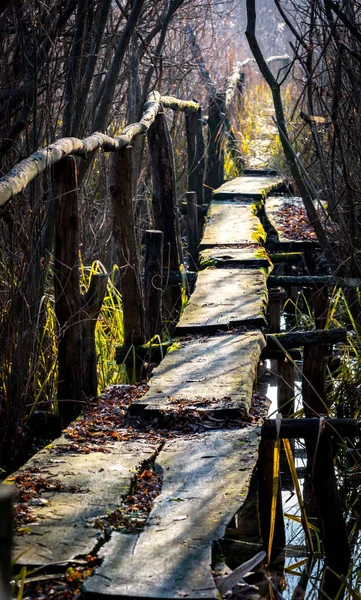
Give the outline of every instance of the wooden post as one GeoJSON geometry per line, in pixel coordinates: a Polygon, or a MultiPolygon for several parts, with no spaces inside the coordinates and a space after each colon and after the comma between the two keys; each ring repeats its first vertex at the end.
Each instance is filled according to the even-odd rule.
{"type": "MultiPolygon", "coordinates": [[[[274,474],[273,469],[275,440],[266,439],[262,439],[260,445],[258,463],[258,504],[260,519],[260,526],[264,549],[267,551],[270,534],[271,522],[271,506],[272,502],[274,474]]],[[[271,556],[271,563],[274,561],[279,551],[275,549],[285,547],[285,533],[282,504],[281,483],[279,479],[277,494],[276,517],[271,556]]]]}
{"type": "Polygon", "coordinates": [[[174,161],[170,137],[164,114],[162,113],[157,115],[154,123],[150,128],[148,134],[148,141],[152,168],[153,188],[153,203],[154,223],[157,229],[164,232],[164,267],[174,270],[179,270],[182,256],[180,238],[179,224],[177,212],[175,172],[174,161]]]}
{"type": "Polygon", "coordinates": [[[285,298],[285,292],[278,288],[270,288],[269,291],[269,333],[275,333],[280,331],[280,321],[281,307],[283,302],[285,298]]]}
{"type": "MultiPolygon", "coordinates": [[[[326,557],[326,565],[339,574],[347,575],[350,563],[351,555],[341,501],[337,486],[331,442],[329,438],[323,439],[322,433],[317,441],[307,441],[306,445],[314,499],[317,508],[321,531],[321,536],[326,557]]],[[[340,580],[331,573],[327,572],[322,588],[328,596],[334,598],[340,586],[340,580]]]]}
{"type": "Polygon", "coordinates": [[[306,417],[316,417],[327,414],[326,397],[326,369],[328,356],[330,355],[330,345],[325,345],[305,344],[304,349],[303,374],[302,381],[302,388],[304,409],[306,417]]]}
{"type": "Polygon", "coordinates": [[[293,414],[295,410],[294,406],[295,388],[294,363],[286,357],[284,357],[277,360],[278,370],[277,401],[278,405],[278,411],[285,417],[293,414]]]}
{"type": "Polygon", "coordinates": [[[110,187],[113,209],[113,231],[117,246],[118,260],[122,298],[124,329],[124,344],[141,344],[145,342],[145,322],[143,296],[140,276],[139,255],[135,231],[133,212],[134,184],[133,171],[134,165],[132,148],[128,146],[113,154],[111,158],[110,181],[110,187]]]}
{"type": "Polygon", "coordinates": [[[82,382],[82,332],[81,311],[82,305],[79,278],[79,244],[78,221],[78,190],[75,159],[67,156],[64,160],[54,165],[52,173],[55,215],[54,289],[55,295],[55,310],[59,328],[58,359],[58,391],[59,413],[62,417],[64,426],[77,417],[80,411],[83,397],[82,382]]]}
{"type": "Polygon", "coordinates": [[[323,286],[317,286],[315,290],[312,291],[312,305],[314,314],[315,324],[316,329],[324,329],[326,324],[329,305],[329,301],[327,287],[323,286]]]}
{"type": "Polygon", "coordinates": [[[0,512],[1,516],[0,521],[0,598],[3,600],[10,600],[11,559],[13,522],[13,486],[2,484],[0,486],[0,512]]]}
{"type": "MultiPolygon", "coordinates": [[[[153,189],[153,211],[154,225],[157,230],[163,231],[164,235],[163,260],[163,267],[179,272],[181,263],[183,263],[179,223],[177,211],[176,196],[175,168],[171,142],[164,113],[159,113],[156,118],[148,133],[148,142],[152,169],[153,189]]],[[[163,296],[163,302],[167,308],[169,321],[177,322],[181,303],[181,288],[177,285],[166,290],[163,296]]]]}
{"type": "Polygon", "coordinates": [[[214,97],[210,95],[209,102],[208,127],[208,155],[205,188],[205,197],[207,204],[211,201],[212,195],[212,191],[222,185],[224,178],[224,134],[225,98],[225,94],[218,94],[214,97]]]}
{"type": "Polygon", "coordinates": [[[240,75],[240,79],[237,83],[236,106],[237,115],[241,116],[243,112],[244,108],[244,96],[245,78],[245,74],[243,71],[240,75]]]}
{"type": "Polygon", "coordinates": [[[146,251],[145,255],[144,284],[144,293],[145,309],[149,339],[151,339],[156,335],[162,336],[162,312],[161,308],[162,300],[162,284],[163,262],[163,232],[154,230],[147,230],[145,233],[145,243],[146,251]]]}
{"type": "Polygon", "coordinates": [[[197,111],[190,111],[185,113],[188,160],[188,191],[192,191],[196,193],[197,203],[200,207],[203,203],[203,184],[205,160],[204,153],[204,142],[202,128],[202,121],[201,108],[197,111]]]}
{"type": "Polygon", "coordinates": [[[196,124],[196,155],[198,174],[199,181],[202,182],[202,189],[200,192],[200,196],[198,196],[198,192],[196,189],[197,195],[197,199],[200,206],[204,203],[204,187],[205,165],[206,150],[205,149],[205,142],[203,132],[203,126],[202,113],[200,108],[197,113],[198,117],[196,124]]]}
{"type": "Polygon", "coordinates": [[[197,196],[194,191],[189,191],[191,192],[187,192],[187,231],[188,251],[190,258],[190,267],[197,270],[198,260],[198,249],[199,245],[198,228],[198,215],[197,196]]]}
{"type": "MultiPolygon", "coordinates": [[[[329,567],[339,574],[347,574],[350,558],[350,552],[346,527],[335,474],[331,440],[322,434],[322,427],[317,440],[305,440],[308,459],[308,467],[310,473],[315,504],[317,508],[321,527],[321,535],[326,555],[326,562],[329,567]]],[[[313,417],[327,413],[325,384],[327,359],[330,352],[330,346],[305,345],[304,351],[303,384],[303,396],[304,412],[306,417],[313,417]]],[[[334,597],[339,581],[329,572],[325,580],[323,589],[330,597],[334,597]]]]}
{"type": "MultiPolygon", "coordinates": [[[[290,286],[287,291],[287,300],[288,300],[285,304],[285,309],[284,309],[286,313],[295,316],[296,312],[297,303],[299,292],[299,288],[296,286],[290,286]]],[[[296,265],[289,263],[284,264],[285,271],[285,275],[294,276],[298,275],[298,268],[296,265]]]]}
{"type": "Polygon", "coordinates": [[[87,293],[83,299],[83,315],[84,313],[82,338],[83,342],[82,350],[83,354],[83,394],[87,397],[92,397],[97,396],[98,379],[97,376],[97,359],[95,341],[95,330],[96,324],[102,305],[104,297],[106,293],[108,277],[106,274],[101,273],[92,275],[87,293]]]}

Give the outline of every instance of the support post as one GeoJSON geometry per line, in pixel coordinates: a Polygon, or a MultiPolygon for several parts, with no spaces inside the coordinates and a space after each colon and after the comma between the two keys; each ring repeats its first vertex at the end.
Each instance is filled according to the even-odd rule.
{"type": "Polygon", "coordinates": [[[117,249],[123,310],[124,332],[124,344],[141,344],[145,342],[145,322],[143,296],[140,275],[139,254],[135,232],[133,212],[134,184],[133,170],[134,168],[133,151],[132,147],[128,146],[113,154],[111,158],[110,183],[110,190],[113,208],[113,230],[117,249]]]}
{"type": "Polygon", "coordinates": [[[182,255],[181,250],[179,223],[177,213],[175,172],[174,161],[171,142],[166,122],[164,112],[157,115],[154,123],[150,128],[148,134],[148,141],[152,168],[153,188],[153,203],[154,223],[157,229],[164,232],[164,267],[174,270],[179,270],[182,255]]]}
{"type": "Polygon", "coordinates": [[[0,484],[0,512],[1,516],[0,523],[0,596],[2,600],[10,600],[11,592],[10,588],[11,570],[12,533],[13,531],[13,487],[5,484],[0,484]]]}
{"type": "MultiPolygon", "coordinates": [[[[326,558],[326,565],[335,572],[346,577],[348,572],[351,556],[346,526],[343,513],[341,500],[338,490],[335,472],[331,441],[327,438],[323,439],[322,434],[317,441],[307,441],[306,445],[314,499],[317,508],[321,531],[321,536],[326,558]]],[[[329,597],[335,598],[340,586],[340,580],[327,569],[322,589],[329,597]]]]}
{"type": "Polygon", "coordinates": [[[164,236],[162,231],[152,230],[145,231],[145,245],[146,249],[145,256],[144,281],[144,293],[145,309],[149,339],[151,339],[156,335],[162,336],[162,312],[161,308],[162,302],[162,285],[163,263],[163,240],[164,236]]]}
{"type": "Polygon", "coordinates": [[[91,278],[88,290],[83,299],[84,306],[83,307],[83,326],[82,339],[83,343],[82,347],[83,357],[83,394],[87,397],[92,397],[97,396],[98,391],[97,364],[97,360],[95,340],[95,330],[96,324],[103,302],[106,293],[108,276],[102,272],[98,274],[93,274],[91,278]]]}
{"type": "MultiPolygon", "coordinates": [[[[164,268],[171,270],[179,271],[181,262],[183,264],[179,222],[177,212],[175,170],[171,142],[164,113],[159,113],[156,118],[148,133],[148,139],[153,181],[153,211],[154,225],[157,230],[163,231],[164,235],[163,262],[164,268]]],[[[177,322],[181,303],[181,291],[179,286],[171,286],[162,297],[168,312],[167,318],[171,321],[177,322]]]]}
{"type": "Polygon", "coordinates": [[[294,366],[293,362],[286,357],[283,357],[277,360],[278,372],[277,401],[278,405],[278,411],[285,417],[292,415],[295,411],[295,404],[294,400],[295,396],[295,383],[294,366]]]}
{"type": "Polygon", "coordinates": [[[316,286],[316,289],[312,291],[311,297],[316,329],[324,329],[326,324],[329,305],[328,291],[326,286],[316,286]]]}
{"type": "Polygon", "coordinates": [[[304,349],[303,374],[302,381],[302,388],[304,409],[306,417],[316,417],[327,414],[326,395],[326,372],[327,360],[330,354],[330,345],[325,345],[305,344],[304,349]]]}
{"type": "Polygon", "coordinates": [[[269,333],[276,333],[280,331],[280,324],[281,306],[285,299],[285,292],[278,288],[270,288],[269,291],[269,333]]]}
{"type": "MultiPolygon", "coordinates": [[[[258,463],[258,501],[260,520],[260,526],[264,549],[267,551],[270,536],[271,522],[271,511],[273,492],[274,471],[273,470],[275,440],[266,439],[262,439],[260,445],[258,463]]],[[[279,478],[277,493],[276,516],[273,540],[271,556],[271,564],[275,559],[279,551],[277,548],[284,548],[285,544],[285,533],[282,504],[281,483],[279,478]]]]}
{"type": "Polygon", "coordinates": [[[191,269],[197,270],[198,260],[199,237],[198,236],[198,215],[197,196],[194,191],[189,191],[191,192],[187,192],[187,233],[188,251],[190,258],[190,265],[191,269]]]}
{"type": "Polygon", "coordinates": [[[244,110],[244,98],[245,78],[245,74],[243,71],[240,75],[240,79],[237,83],[236,106],[237,115],[242,115],[242,114],[244,110]]]}
{"type": "Polygon", "coordinates": [[[202,121],[201,108],[197,111],[190,111],[185,113],[186,134],[187,140],[188,166],[188,191],[192,191],[196,193],[197,203],[200,207],[203,203],[203,188],[204,168],[205,164],[204,159],[204,142],[202,128],[202,121]]]}
{"type": "Polygon", "coordinates": [[[82,304],[80,291],[79,272],[78,191],[75,159],[67,156],[64,160],[54,165],[52,173],[55,215],[54,289],[55,295],[55,311],[59,327],[58,360],[58,390],[59,412],[65,426],[79,415],[83,398],[82,379],[82,331],[81,312],[82,304]]]}
{"type": "Polygon", "coordinates": [[[216,189],[222,185],[224,178],[224,140],[223,131],[225,126],[224,122],[225,110],[225,94],[218,94],[214,97],[210,95],[209,100],[208,127],[208,155],[205,188],[205,198],[208,205],[212,198],[212,191],[216,189]]]}
{"type": "MultiPolygon", "coordinates": [[[[350,558],[350,551],[346,527],[343,514],[340,496],[338,491],[333,459],[332,446],[330,439],[323,435],[320,428],[317,440],[307,440],[306,445],[308,460],[308,466],[311,478],[314,499],[318,512],[322,540],[326,556],[326,564],[337,573],[347,575],[350,558]]],[[[304,351],[303,384],[303,400],[305,416],[309,418],[327,413],[325,383],[327,358],[330,352],[330,346],[317,346],[305,345],[304,351]]],[[[323,587],[328,597],[334,597],[339,587],[339,580],[331,572],[327,571],[323,587]]]]}

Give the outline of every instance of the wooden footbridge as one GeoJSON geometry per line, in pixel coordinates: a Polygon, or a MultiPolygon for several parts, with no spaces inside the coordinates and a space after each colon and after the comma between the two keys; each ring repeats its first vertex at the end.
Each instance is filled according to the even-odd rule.
{"type": "MultiPolygon", "coordinates": [[[[165,440],[141,434],[137,439],[128,439],[124,429],[114,431],[114,439],[87,453],[72,452],[66,433],[38,453],[8,479],[7,484],[28,473],[41,477],[43,490],[35,502],[25,499],[23,509],[32,519],[15,534],[13,555],[18,566],[41,567],[52,573],[91,554],[103,559],[83,585],[82,598],[214,599],[220,596],[212,574],[212,551],[214,543],[225,535],[228,526],[244,504],[259,455],[261,425],[251,425],[249,417],[258,363],[266,347],[266,329],[277,331],[279,326],[280,289],[273,296],[272,306],[268,307],[268,285],[272,264],[265,247],[273,253],[294,252],[295,264],[317,245],[315,240],[302,241],[286,236],[279,221],[279,208],[286,200],[287,191],[283,180],[276,173],[254,171],[216,188],[209,205],[204,231],[199,247],[202,268],[198,272],[195,288],[176,326],[177,349],[169,352],[154,370],[147,392],[129,406],[129,413],[145,422],[162,418],[180,409],[182,414],[208,415],[208,428],[194,433],[175,432],[165,440]],[[113,511],[131,492],[135,474],[151,463],[161,476],[161,490],[142,530],[135,533],[99,530],[96,524],[113,511]]],[[[268,545],[272,479],[269,470],[273,466],[263,459],[258,480],[261,487],[261,527],[265,549],[268,545]]],[[[126,147],[135,131],[128,129],[116,147],[126,149],[115,162],[123,176],[121,190],[115,176],[113,188],[120,199],[129,198],[132,177],[126,175],[130,160],[126,147]]],[[[68,284],[70,252],[62,247],[56,250],[56,267],[59,286],[68,284]]],[[[169,165],[164,156],[159,156],[158,135],[164,134],[164,120],[158,121],[158,128],[150,136],[150,150],[155,169],[169,165]]],[[[70,141],[65,153],[93,151],[96,143],[114,151],[114,141],[96,134],[85,147],[70,141]]],[[[74,181],[66,181],[59,170],[54,175],[54,182],[68,201],[67,210],[74,208],[74,181]]],[[[63,353],[63,375],[69,370],[76,379],[77,362],[68,346],[63,353]]],[[[98,302],[81,299],[78,292],[76,310],[91,311],[96,320],[98,302]]],[[[172,175],[163,172],[164,180],[155,184],[159,199],[164,200],[164,190],[171,188],[172,175]]],[[[159,100],[148,106],[148,117],[142,120],[143,132],[159,110],[159,100]]],[[[4,187],[8,199],[20,189],[14,172],[13,180],[4,187]]],[[[168,241],[174,236],[163,210],[161,221],[168,241]]],[[[75,276],[78,266],[75,260],[70,269],[74,288],[79,287],[75,276]]],[[[69,211],[65,217],[58,211],[59,228],[69,223],[69,211]]],[[[37,168],[49,159],[49,151],[46,158],[39,156],[37,168]]],[[[131,249],[135,237],[128,237],[125,246],[131,249]]],[[[292,287],[285,276],[282,287],[292,287]]],[[[196,155],[189,142],[191,160],[196,155]]],[[[273,348],[274,356],[280,356],[279,348],[273,348]]],[[[268,435],[275,437],[275,430],[270,427],[268,435]]],[[[53,152],[64,152],[64,147],[59,146],[53,152]]],[[[194,129],[190,140],[198,139],[194,129]]],[[[295,348],[295,343],[288,340],[288,347],[295,348]]],[[[344,339],[343,333],[331,342],[344,339]]],[[[94,361],[90,352],[89,357],[93,369],[94,361]]],[[[193,129],[189,118],[188,132],[193,129]]],[[[28,171],[35,166],[29,161],[28,171]]],[[[122,211],[130,210],[122,203],[122,211]]],[[[272,285],[278,287],[277,276],[272,285]]]]}
{"type": "Polygon", "coordinates": [[[57,452],[68,441],[65,435],[34,456],[10,481],[23,472],[37,472],[49,482],[61,482],[60,488],[48,489],[43,495],[44,502],[31,507],[34,520],[15,537],[14,555],[19,565],[38,567],[68,563],[92,553],[97,553],[103,560],[83,586],[84,598],[218,598],[218,592],[212,574],[212,545],[225,535],[227,527],[246,499],[251,477],[257,464],[261,429],[247,424],[259,359],[265,346],[264,330],[267,325],[267,279],[271,264],[265,252],[260,252],[260,237],[264,236],[263,226],[256,214],[256,207],[264,207],[273,191],[282,188],[282,180],[276,176],[254,176],[250,174],[225,184],[214,193],[200,247],[202,258],[209,267],[199,272],[195,289],[178,323],[179,349],[167,354],[150,379],[148,392],[129,407],[132,414],[141,414],[145,419],[166,414],[180,404],[185,411],[205,412],[216,420],[226,416],[245,420],[236,427],[191,434],[178,434],[163,445],[144,440],[107,443],[108,453],[94,451],[86,455],[57,452]],[[95,521],[114,509],[130,492],[134,473],[150,460],[162,476],[162,486],[143,530],[135,535],[114,531],[106,542],[94,525],[95,521]]]}
{"type": "MultiPolygon", "coordinates": [[[[211,572],[213,543],[224,536],[226,529],[246,498],[251,477],[257,462],[261,430],[248,425],[246,419],[240,428],[210,430],[197,434],[177,435],[162,446],[145,440],[108,443],[109,453],[95,452],[88,454],[58,454],[57,449],[68,442],[65,435],[34,456],[11,480],[22,472],[36,471],[49,481],[61,481],[61,488],[44,492],[44,503],[30,507],[36,519],[15,537],[14,556],[18,556],[18,564],[35,567],[70,563],[78,558],[98,551],[104,560],[84,585],[85,598],[180,598],[216,598],[218,594],[211,572]],[[162,488],[142,532],[137,534],[113,532],[109,541],[99,540],[99,531],[91,525],[108,511],[115,510],[122,498],[130,493],[134,472],[151,459],[162,474],[162,488]]],[[[152,418],[157,414],[166,413],[181,403],[185,410],[205,412],[217,419],[227,416],[248,417],[258,362],[265,344],[263,330],[266,326],[268,261],[265,254],[258,256],[261,223],[255,214],[255,202],[263,203],[266,195],[283,183],[279,177],[246,176],[222,186],[214,195],[201,244],[201,254],[213,267],[199,272],[195,290],[177,326],[180,343],[178,349],[166,355],[149,382],[149,391],[130,407],[131,412],[152,418]]]]}

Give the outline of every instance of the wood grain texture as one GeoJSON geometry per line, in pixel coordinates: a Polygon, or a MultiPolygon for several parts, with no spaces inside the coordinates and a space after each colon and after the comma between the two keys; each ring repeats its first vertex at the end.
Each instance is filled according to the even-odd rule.
{"type": "Polygon", "coordinates": [[[231,245],[252,244],[257,243],[257,232],[260,225],[260,221],[254,213],[250,204],[228,201],[223,201],[219,202],[212,202],[209,212],[203,238],[200,245],[200,249],[211,248],[220,245],[233,246],[231,245]]]}
{"type": "Polygon", "coordinates": [[[258,269],[241,270],[237,269],[208,269],[199,273],[195,290],[192,295],[182,315],[176,328],[176,333],[180,335],[200,333],[206,333],[219,330],[227,330],[232,327],[247,325],[251,327],[261,327],[265,322],[265,308],[267,300],[267,286],[265,273],[258,269]]]}
{"type": "Polygon", "coordinates": [[[172,410],[181,404],[186,410],[195,409],[226,413],[236,411],[246,415],[249,410],[258,361],[265,344],[264,337],[260,331],[241,334],[229,334],[192,340],[181,344],[180,349],[170,352],[153,372],[153,376],[149,382],[150,389],[142,398],[131,406],[132,412],[151,412],[172,410]]]}
{"type": "Polygon", "coordinates": [[[277,176],[242,176],[227,182],[214,191],[213,196],[213,200],[220,200],[236,196],[244,198],[248,198],[252,201],[256,199],[263,199],[267,194],[281,186],[285,180],[281,177],[277,176]]]}
{"type": "Polygon", "coordinates": [[[251,268],[270,267],[270,260],[265,256],[258,256],[258,247],[250,247],[240,248],[228,247],[225,245],[221,247],[207,248],[200,252],[201,260],[211,260],[216,268],[251,268]]]}
{"type": "Polygon", "coordinates": [[[13,555],[18,565],[39,566],[57,562],[69,561],[80,555],[86,555],[93,551],[101,538],[101,530],[94,527],[94,520],[110,511],[115,510],[121,498],[129,493],[134,473],[145,460],[151,459],[158,449],[154,444],[139,442],[116,442],[108,445],[109,453],[95,452],[88,454],[57,454],[52,451],[70,441],[63,437],[38,453],[21,469],[8,478],[7,483],[11,483],[17,475],[26,470],[38,468],[40,476],[49,481],[60,480],[63,489],[44,492],[41,497],[48,502],[41,506],[30,506],[36,521],[27,526],[28,533],[24,535],[15,535],[13,555]]]}
{"type": "Polygon", "coordinates": [[[223,536],[230,520],[245,500],[252,471],[256,464],[259,438],[255,429],[245,428],[231,431],[224,430],[192,435],[179,440],[167,442],[156,460],[156,466],[163,474],[162,492],[156,499],[144,531],[130,540],[124,535],[115,533],[106,548],[103,563],[84,584],[85,598],[155,598],[178,599],[182,597],[193,599],[215,599],[219,597],[211,572],[211,561],[212,543],[223,536]]]}

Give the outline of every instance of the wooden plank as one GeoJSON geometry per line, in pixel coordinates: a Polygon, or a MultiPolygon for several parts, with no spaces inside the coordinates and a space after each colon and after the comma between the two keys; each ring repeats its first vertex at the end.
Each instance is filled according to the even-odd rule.
{"type": "Polygon", "coordinates": [[[252,210],[252,205],[238,202],[228,201],[213,202],[210,207],[203,238],[200,244],[200,249],[209,248],[220,245],[225,245],[229,246],[233,245],[250,244],[258,243],[258,235],[261,224],[259,220],[252,210]]]}
{"type": "Polygon", "coordinates": [[[321,434],[323,438],[337,437],[342,438],[347,437],[352,439],[359,436],[361,431],[361,425],[357,420],[344,418],[336,419],[323,418],[322,423],[319,418],[288,418],[282,419],[279,426],[275,419],[266,419],[262,427],[262,438],[267,439],[289,439],[300,438],[308,440],[316,440],[321,434]]]}
{"type": "Polygon", "coordinates": [[[138,402],[134,402],[130,408],[131,412],[138,413],[144,410],[148,413],[173,410],[179,405],[189,410],[203,410],[226,413],[235,411],[245,414],[249,411],[257,366],[262,350],[265,346],[264,337],[260,331],[241,334],[228,334],[191,340],[182,343],[179,349],[167,354],[159,366],[153,371],[153,375],[149,382],[150,389],[138,402]]]}
{"type": "Polygon", "coordinates": [[[267,293],[266,274],[259,269],[240,270],[236,269],[207,269],[199,273],[195,290],[179,321],[176,330],[177,335],[184,335],[190,333],[206,333],[219,330],[225,330],[242,325],[258,328],[265,324],[265,308],[267,301],[267,293]]]}
{"type": "Polygon", "coordinates": [[[252,201],[258,199],[262,199],[272,191],[274,191],[284,183],[284,178],[277,176],[257,176],[250,175],[239,177],[225,183],[213,192],[213,200],[220,200],[237,196],[241,198],[248,198],[252,201]]]}
{"type": "Polygon", "coordinates": [[[266,249],[270,252],[293,253],[300,253],[318,250],[321,248],[317,240],[295,240],[279,241],[272,238],[267,238],[265,245],[266,249]]]}
{"type": "Polygon", "coordinates": [[[145,460],[150,460],[159,448],[153,444],[142,442],[116,442],[108,445],[109,453],[95,452],[88,454],[58,454],[53,450],[72,441],[63,437],[38,453],[19,470],[7,479],[7,483],[14,481],[15,477],[31,469],[39,469],[33,477],[41,477],[50,482],[59,480],[62,486],[57,489],[54,482],[54,489],[42,492],[41,499],[45,504],[39,505],[30,503],[31,514],[35,517],[35,521],[26,525],[25,535],[15,534],[13,554],[18,565],[41,566],[51,563],[69,561],[80,555],[90,554],[98,544],[101,537],[100,530],[92,526],[95,519],[117,508],[120,498],[129,493],[135,472],[145,460]]]}
{"type": "Polygon", "coordinates": [[[211,572],[212,543],[224,535],[229,522],[246,498],[251,474],[256,464],[259,439],[255,429],[246,428],[239,430],[222,430],[188,436],[182,439],[167,442],[156,460],[156,465],[163,473],[162,493],[156,498],[154,507],[149,516],[145,530],[130,540],[123,534],[113,534],[111,541],[106,545],[103,563],[84,584],[85,598],[141,598],[178,599],[184,597],[191,599],[215,600],[219,598],[211,572]]]}
{"type": "Polygon", "coordinates": [[[306,345],[312,345],[316,346],[323,345],[329,345],[337,343],[345,343],[347,340],[347,329],[342,328],[328,330],[294,331],[284,333],[270,334],[266,334],[267,348],[269,350],[298,348],[298,347],[306,345]]]}
{"type": "Polygon", "coordinates": [[[273,287],[280,286],[285,288],[294,287],[292,286],[301,287],[318,288],[319,286],[340,287],[344,288],[347,287],[360,287],[361,283],[361,279],[356,277],[344,278],[329,276],[286,276],[283,275],[279,276],[270,276],[268,279],[268,286],[273,287]]]}
{"type": "Polygon", "coordinates": [[[200,256],[201,258],[201,267],[202,265],[202,261],[211,261],[216,268],[261,268],[270,266],[270,261],[263,250],[258,247],[235,248],[233,247],[221,246],[223,247],[209,248],[203,249],[200,256]]]}
{"type": "Polygon", "coordinates": [[[277,176],[278,172],[274,169],[270,169],[264,168],[265,169],[259,168],[260,169],[255,168],[253,169],[244,169],[243,174],[245,176],[255,176],[253,177],[260,176],[277,176]]]}
{"type": "MultiPolygon", "coordinates": [[[[302,233],[301,229],[296,233],[293,234],[287,227],[287,223],[289,219],[288,215],[283,216],[282,211],[291,204],[293,206],[297,209],[304,209],[304,205],[301,198],[274,196],[269,196],[266,201],[265,206],[265,213],[271,225],[277,233],[278,240],[280,244],[284,245],[290,242],[294,242],[306,244],[317,244],[318,242],[317,238],[312,239],[311,237],[299,237],[302,233]],[[284,233],[286,229],[288,233],[284,233]]],[[[305,218],[308,224],[309,222],[306,211],[305,214],[305,218]]],[[[313,228],[309,225],[309,230],[313,232],[313,228]]]]}

